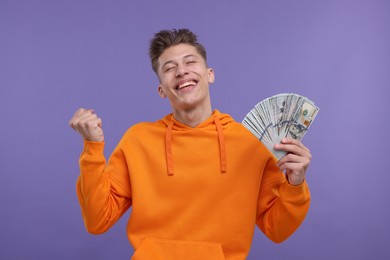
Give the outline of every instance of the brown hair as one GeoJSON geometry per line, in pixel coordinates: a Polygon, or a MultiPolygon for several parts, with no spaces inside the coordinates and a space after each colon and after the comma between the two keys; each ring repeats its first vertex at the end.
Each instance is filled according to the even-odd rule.
{"type": "Polygon", "coordinates": [[[206,51],[203,45],[199,43],[197,39],[197,35],[196,35],[188,29],[173,29],[171,30],[162,30],[155,34],[150,43],[149,54],[154,72],[157,74],[158,66],[158,59],[163,52],[170,47],[180,44],[188,44],[195,47],[197,51],[202,57],[207,64],[206,51]]]}

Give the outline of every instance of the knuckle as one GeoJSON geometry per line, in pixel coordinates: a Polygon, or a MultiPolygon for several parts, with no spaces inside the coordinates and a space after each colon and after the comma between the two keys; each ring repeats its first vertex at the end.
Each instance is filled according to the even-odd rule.
{"type": "Polygon", "coordinates": [[[79,116],[79,115],[84,113],[85,109],[84,108],[80,108],[75,112],[75,116],[79,116]]]}
{"type": "Polygon", "coordinates": [[[90,120],[86,122],[86,126],[90,129],[94,128],[96,124],[94,120],[90,120]]]}
{"type": "Polygon", "coordinates": [[[85,123],[86,127],[91,128],[93,125],[92,121],[88,121],[85,123]]]}
{"type": "Polygon", "coordinates": [[[287,161],[290,161],[292,159],[293,155],[292,153],[287,153],[286,156],[287,161]]]}
{"type": "Polygon", "coordinates": [[[79,121],[74,120],[74,122],[73,120],[71,126],[75,128],[79,126],[79,121]]]}

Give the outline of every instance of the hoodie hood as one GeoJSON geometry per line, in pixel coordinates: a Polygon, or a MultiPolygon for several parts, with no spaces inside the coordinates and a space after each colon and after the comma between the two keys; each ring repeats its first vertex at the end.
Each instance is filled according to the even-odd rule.
{"type": "Polygon", "coordinates": [[[194,128],[186,125],[176,120],[172,114],[165,116],[162,120],[167,127],[166,131],[165,140],[165,148],[167,167],[167,172],[169,176],[174,175],[174,159],[172,153],[172,145],[174,145],[174,131],[189,131],[193,129],[214,129],[217,133],[219,145],[219,149],[220,165],[221,173],[225,173],[227,170],[227,161],[225,139],[223,131],[229,126],[229,123],[234,122],[233,118],[227,114],[221,114],[218,110],[214,110],[211,116],[203,122],[194,128]]]}

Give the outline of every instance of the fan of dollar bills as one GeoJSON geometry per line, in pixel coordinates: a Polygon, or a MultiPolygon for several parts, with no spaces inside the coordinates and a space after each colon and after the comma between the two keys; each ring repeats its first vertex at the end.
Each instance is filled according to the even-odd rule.
{"type": "Polygon", "coordinates": [[[289,93],[283,93],[268,98],[257,104],[246,116],[241,123],[252,133],[279,159],[285,155],[285,151],[278,151],[274,149],[274,144],[280,143],[283,138],[292,138],[300,141],[301,140],[319,111],[319,108],[311,101],[307,98],[297,94],[289,93]]]}

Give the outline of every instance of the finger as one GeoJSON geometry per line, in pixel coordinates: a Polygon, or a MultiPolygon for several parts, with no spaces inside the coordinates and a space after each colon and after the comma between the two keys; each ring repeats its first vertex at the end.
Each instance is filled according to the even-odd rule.
{"type": "Polygon", "coordinates": [[[73,119],[72,124],[71,126],[74,128],[82,127],[84,123],[88,121],[96,118],[98,116],[92,112],[94,111],[92,110],[85,110],[80,113],[73,119]]]}
{"type": "Polygon", "coordinates": [[[83,112],[85,113],[80,114],[78,118],[76,119],[80,122],[82,122],[97,118],[97,115],[95,114],[90,110],[86,110],[86,111],[83,112]]]}
{"type": "Polygon", "coordinates": [[[97,124],[98,122],[98,127],[102,128],[102,119],[100,118],[96,118],[98,119],[97,124]]]}
{"type": "Polygon", "coordinates": [[[296,163],[297,162],[305,161],[305,157],[300,156],[292,153],[289,153],[284,156],[277,162],[277,166],[279,167],[283,164],[288,162],[292,162],[296,163]]]}
{"type": "Polygon", "coordinates": [[[74,114],[72,117],[72,119],[77,118],[83,113],[87,110],[83,108],[79,108],[74,114]]]}
{"type": "Polygon", "coordinates": [[[94,129],[98,127],[101,127],[102,123],[102,120],[95,115],[91,115],[91,116],[84,119],[83,121],[79,122],[79,125],[86,129],[94,129]]]}
{"type": "Polygon", "coordinates": [[[281,171],[290,170],[288,171],[293,171],[297,169],[298,169],[299,165],[299,163],[287,162],[284,163],[279,166],[279,170],[281,171]]]}
{"type": "Polygon", "coordinates": [[[276,150],[282,150],[288,153],[297,154],[295,155],[306,157],[310,157],[310,151],[307,149],[302,148],[302,147],[295,144],[276,144],[275,147],[276,150]]]}
{"type": "Polygon", "coordinates": [[[304,164],[299,162],[285,162],[287,163],[283,163],[279,168],[280,171],[283,171],[297,173],[304,173],[307,168],[307,165],[304,164]]]}
{"type": "Polygon", "coordinates": [[[98,119],[100,118],[96,118],[96,119],[88,121],[86,125],[87,125],[88,129],[93,131],[100,127],[101,120],[98,119]]]}
{"type": "Polygon", "coordinates": [[[76,117],[85,111],[87,109],[81,108],[80,108],[75,112],[74,117],[76,117]]]}
{"type": "Polygon", "coordinates": [[[296,154],[289,153],[283,157],[276,163],[277,167],[284,169],[287,169],[286,166],[287,165],[291,163],[295,164],[299,164],[302,165],[303,169],[309,168],[308,167],[309,165],[311,160],[311,156],[310,153],[308,157],[295,155],[296,154]]]}
{"type": "Polygon", "coordinates": [[[70,127],[71,126],[73,129],[75,124],[75,123],[80,117],[84,112],[86,110],[83,108],[79,108],[74,114],[71,119],[70,119],[68,123],[70,127]]]}
{"type": "Polygon", "coordinates": [[[283,138],[281,141],[282,144],[294,144],[300,147],[305,150],[309,151],[309,149],[305,146],[298,140],[297,140],[290,138],[283,138]]]}
{"type": "Polygon", "coordinates": [[[96,134],[97,132],[95,131],[102,131],[100,126],[102,122],[101,119],[96,117],[96,115],[91,116],[91,117],[95,116],[95,118],[86,118],[85,121],[79,122],[76,125],[74,129],[86,139],[88,139],[88,136],[94,135],[94,133],[96,134]]]}
{"type": "Polygon", "coordinates": [[[77,128],[88,129],[92,129],[98,126],[98,123],[100,123],[100,119],[98,118],[96,114],[91,114],[85,116],[78,121],[76,125],[77,128]]]}

